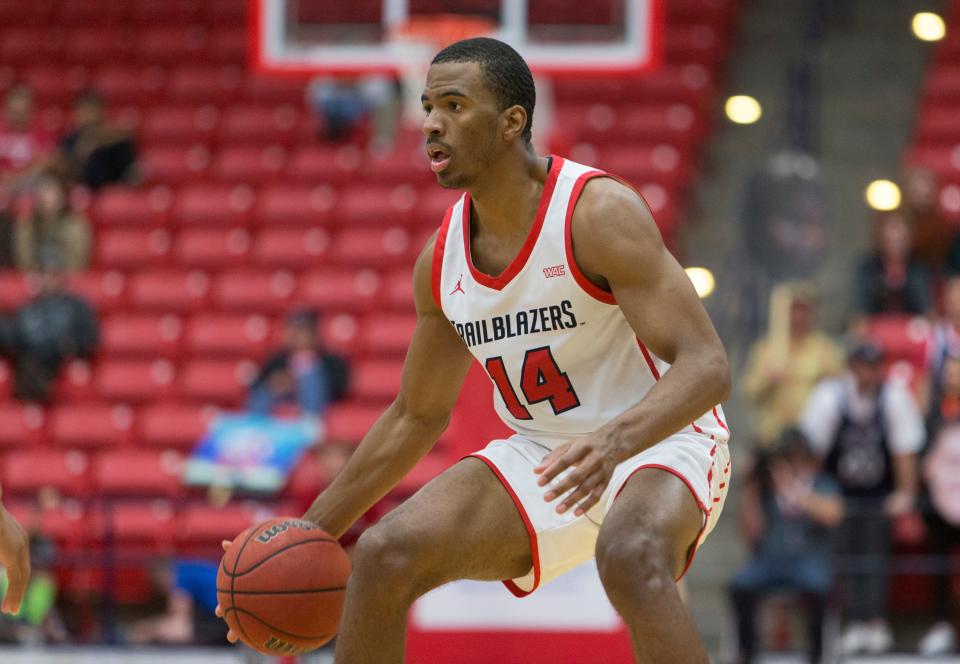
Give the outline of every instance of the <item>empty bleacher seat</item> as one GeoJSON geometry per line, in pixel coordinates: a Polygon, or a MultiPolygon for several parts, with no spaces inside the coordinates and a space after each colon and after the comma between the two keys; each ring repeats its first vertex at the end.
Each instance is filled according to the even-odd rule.
{"type": "Polygon", "coordinates": [[[170,72],[166,89],[168,98],[172,100],[197,103],[227,104],[234,99],[243,76],[241,68],[233,65],[184,64],[170,72]]]}
{"type": "Polygon", "coordinates": [[[284,267],[295,269],[312,267],[322,263],[323,257],[329,248],[331,241],[329,232],[321,228],[309,228],[295,229],[266,229],[260,232],[254,245],[251,257],[256,264],[266,267],[284,267]]]}
{"type": "Polygon", "coordinates": [[[172,215],[175,222],[184,225],[199,225],[242,226],[249,222],[251,208],[254,198],[253,192],[246,185],[213,184],[193,185],[183,188],[179,193],[175,202],[172,215]]]}
{"type": "Polygon", "coordinates": [[[394,399],[399,390],[401,376],[403,364],[402,360],[383,360],[375,359],[358,362],[355,368],[350,391],[355,398],[361,401],[386,403],[394,399]]]}
{"type": "Polygon", "coordinates": [[[282,270],[276,271],[241,269],[236,269],[222,272],[216,281],[213,290],[213,300],[218,307],[226,311],[258,313],[281,313],[289,307],[296,282],[292,274],[282,270]]]}
{"type": "Polygon", "coordinates": [[[4,497],[31,495],[46,487],[56,488],[61,494],[71,496],[85,496],[89,489],[89,460],[85,453],[75,450],[58,450],[24,449],[7,453],[2,464],[4,497]]]}
{"type": "Polygon", "coordinates": [[[105,400],[124,403],[141,403],[166,397],[170,394],[176,375],[175,369],[169,361],[163,359],[143,360],[105,360],[100,363],[95,373],[95,384],[98,395],[105,400]]]}
{"type": "Polygon", "coordinates": [[[44,442],[46,415],[43,408],[34,404],[23,404],[15,402],[0,402],[0,447],[6,448],[30,447],[39,445],[44,442]]]}
{"type": "Polygon", "coordinates": [[[156,265],[163,262],[170,249],[171,241],[170,235],[166,230],[158,228],[149,229],[120,228],[122,229],[105,229],[96,235],[96,263],[111,268],[129,268],[147,264],[156,265]]]}
{"type": "Polygon", "coordinates": [[[104,319],[102,323],[101,352],[108,358],[131,357],[147,358],[164,357],[175,357],[179,354],[183,328],[182,319],[170,314],[147,314],[126,313],[113,315],[104,319]]]}
{"type": "Polygon", "coordinates": [[[185,451],[192,449],[206,430],[210,416],[209,411],[200,405],[180,402],[156,401],[142,408],[139,415],[140,439],[144,445],[157,448],[172,448],[185,451]]]}
{"type": "Polygon", "coordinates": [[[251,238],[249,232],[242,228],[225,229],[209,228],[184,229],[179,233],[174,247],[173,256],[179,265],[196,268],[220,268],[244,264],[251,245],[251,238]]]}
{"type": "Polygon", "coordinates": [[[136,35],[135,56],[146,64],[175,65],[184,62],[193,62],[203,57],[207,41],[207,30],[200,24],[175,24],[158,26],[144,27],[136,35]]]}
{"type": "Polygon", "coordinates": [[[144,151],[141,157],[141,165],[148,180],[152,182],[163,182],[171,184],[184,184],[203,178],[207,171],[211,160],[210,151],[202,144],[187,146],[162,145],[154,146],[144,151]]]}
{"type": "Polygon", "coordinates": [[[166,221],[172,198],[169,188],[161,185],[153,188],[131,189],[124,187],[115,187],[99,192],[91,208],[92,215],[95,222],[106,225],[130,225],[139,228],[163,225],[166,221]]]}
{"type": "Polygon", "coordinates": [[[69,289],[75,294],[83,298],[96,310],[101,313],[115,310],[125,304],[126,279],[121,272],[114,270],[89,270],[82,273],[70,275],[68,282],[69,289]]]}
{"type": "Polygon", "coordinates": [[[209,313],[194,316],[186,328],[185,343],[187,351],[194,357],[208,357],[259,358],[266,352],[271,330],[270,321],[260,314],[249,315],[209,313]]]}
{"type": "Polygon", "coordinates": [[[145,449],[136,450],[111,450],[102,452],[93,459],[91,475],[93,489],[97,495],[115,497],[160,497],[175,498],[181,495],[184,489],[181,480],[184,459],[180,453],[170,450],[165,451],[145,449]]]}
{"type": "Polygon", "coordinates": [[[133,412],[129,407],[100,402],[74,402],[56,406],[50,410],[49,436],[55,446],[62,449],[79,448],[99,448],[123,446],[129,443],[134,421],[133,412]]]}
{"type": "Polygon", "coordinates": [[[384,411],[384,406],[352,401],[345,401],[332,404],[325,415],[325,439],[332,441],[346,442],[357,444],[369,430],[384,411]]]}
{"type": "Polygon", "coordinates": [[[332,216],[331,212],[337,196],[329,185],[293,185],[276,183],[265,186],[260,193],[256,213],[264,226],[293,225],[313,226],[329,224],[332,216]]]}
{"type": "Polygon", "coordinates": [[[179,395],[182,399],[200,403],[213,403],[226,406],[235,406],[240,404],[246,396],[248,383],[252,380],[256,367],[250,361],[193,359],[184,365],[181,371],[179,395]]]}
{"type": "Polygon", "coordinates": [[[382,267],[391,267],[413,263],[416,255],[422,247],[415,247],[411,234],[402,227],[393,226],[385,228],[347,228],[340,232],[333,245],[331,253],[332,260],[344,265],[363,266],[376,265],[382,267]]]}
{"type": "Polygon", "coordinates": [[[225,145],[246,144],[266,145],[275,143],[288,144],[293,140],[300,118],[298,108],[290,104],[257,104],[253,105],[239,105],[224,110],[220,126],[220,139],[225,145]]]}
{"type": "Polygon", "coordinates": [[[207,104],[173,104],[151,108],[140,128],[140,135],[142,142],[149,146],[160,144],[190,144],[211,142],[219,122],[220,113],[214,106],[207,104]]]}
{"type": "Polygon", "coordinates": [[[372,307],[381,288],[381,279],[377,273],[368,269],[355,270],[347,269],[320,268],[303,274],[298,281],[299,287],[296,300],[325,311],[366,311],[372,307]]]}
{"type": "Polygon", "coordinates": [[[205,273],[180,269],[149,270],[134,274],[130,279],[128,292],[131,305],[141,310],[177,313],[186,313],[201,309],[206,304],[209,287],[209,278],[205,273]]]}
{"type": "Polygon", "coordinates": [[[269,145],[265,147],[259,146],[228,146],[221,149],[212,162],[210,170],[210,177],[222,182],[233,183],[259,183],[283,178],[287,157],[285,150],[280,145],[269,145]]]}
{"type": "Polygon", "coordinates": [[[401,357],[405,355],[413,334],[417,320],[415,314],[387,314],[379,312],[374,316],[369,316],[361,322],[360,330],[361,344],[368,354],[391,357],[401,357]]]}

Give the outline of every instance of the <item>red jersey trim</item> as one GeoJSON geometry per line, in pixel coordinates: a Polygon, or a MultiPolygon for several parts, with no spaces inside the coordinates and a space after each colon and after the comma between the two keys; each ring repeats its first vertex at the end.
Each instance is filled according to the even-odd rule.
{"type": "Polygon", "coordinates": [[[571,226],[575,208],[583,189],[588,181],[593,178],[602,176],[609,177],[607,173],[597,170],[593,170],[580,175],[575,183],[571,193],[566,212],[564,231],[564,240],[567,262],[571,273],[575,280],[582,290],[595,299],[606,304],[616,305],[616,300],[613,294],[600,288],[586,277],[579,268],[574,257],[571,226]]]}
{"type": "Polygon", "coordinates": [[[441,288],[442,266],[445,247],[449,226],[453,211],[455,206],[451,206],[446,212],[442,223],[436,236],[432,260],[432,268],[431,272],[432,288],[434,299],[438,307],[442,310],[441,295],[441,288]]]}
{"type": "Polygon", "coordinates": [[[503,289],[523,268],[532,252],[538,238],[544,222],[546,213],[553,195],[557,180],[564,163],[564,159],[551,154],[551,167],[546,178],[534,221],[526,240],[517,255],[499,276],[492,276],[479,271],[473,263],[470,242],[470,214],[471,206],[469,193],[464,196],[463,203],[462,223],[463,227],[463,237],[465,256],[469,271],[475,281],[484,286],[498,291],[503,289]]]}
{"type": "Polygon", "coordinates": [[[514,503],[520,515],[527,530],[530,541],[532,562],[534,574],[533,587],[529,590],[523,590],[512,580],[502,580],[503,585],[515,596],[519,598],[525,597],[535,591],[540,584],[541,574],[537,534],[527,513],[522,503],[512,487],[505,477],[491,460],[478,454],[470,454],[463,458],[475,458],[485,463],[499,479],[514,503]]]}
{"type": "Polygon", "coordinates": [[[703,521],[700,529],[688,554],[685,565],[680,574],[674,581],[678,582],[683,578],[691,566],[693,562],[695,555],[698,550],[706,529],[712,509],[705,506],[693,488],[692,484],[681,472],[674,468],[659,464],[645,464],[634,469],[627,477],[621,485],[614,498],[615,501],[622,492],[630,478],[639,471],[645,469],[657,469],[665,471],[672,474],[681,480],[686,486],[695,500],[703,515],[703,521]]]}

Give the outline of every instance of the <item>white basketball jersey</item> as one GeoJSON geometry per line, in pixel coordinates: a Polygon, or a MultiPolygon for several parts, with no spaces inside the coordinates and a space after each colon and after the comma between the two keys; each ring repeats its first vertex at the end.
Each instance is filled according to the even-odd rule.
{"type": "MultiPolygon", "coordinates": [[[[606,173],[554,156],[530,234],[514,261],[496,278],[474,268],[469,247],[470,201],[468,193],[449,209],[436,238],[433,260],[433,292],[439,306],[493,382],[495,407],[503,421],[517,432],[533,436],[583,434],[593,432],[639,402],[670,365],[655,357],[636,336],[611,293],[598,288],[581,273],[574,260],[570,238],[571,219],[577,199],[588,180],[606,173]]],[[[716,440],[727,440],[728,434],[719,405],[684,429],[700,432],[716,440]]]]}

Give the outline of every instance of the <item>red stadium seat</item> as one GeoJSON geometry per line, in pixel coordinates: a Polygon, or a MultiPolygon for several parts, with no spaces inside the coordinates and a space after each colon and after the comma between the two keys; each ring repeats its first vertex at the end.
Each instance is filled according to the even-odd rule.
{"type": "Polygon", "coordinates": [[[181,270],[152,270],[135,274],[131,279],[129,285],[129,297],[131,305],[141,310],[180,313],[192,312],[203,308],[206,302],[209,288],[209,279],[205,273],[201,272],[181,270]]]}
{"type": "Polygon", "coordinates": [[[255,271],[243,269],[239,269],[221,273],[213,289],[213,300],[218,307],[226,311],[258,313],[280,313],[288,308],[296,284],[293,275],[285,271],[255,271]]]}
{"type": "MultiPolygon", "coordinates": [[[[209,36],[209,44],[205,56],[211,61],[221,64],[234,64],[241,65],[246,62],[249,39],[246,29],[241,28],[228,27],[214,29],[209,36]]],[[[218,26],[224,25],[215,20],[211,25],[218,26]]]]}
{"type": "Polygon", "coordinates": [[[46,417],[43,408],[33,404],[20,404],[13,402],[0,402],[0,447],[6,448],[33,447],[44,443],[46,417]]]}
{"type": "Polygon", "coordinates": [[[351,387],[350,392],[356,399],[364,401],[385,403],[394,400],[399,390],[403,363],[399,360],[366,360],[357,363],[351,387]]]}
{"type": "Polygon", "coordinates": [[[45,28],[29,27],[7,27],[0,37],[0,61],[7,65],[21,66],[28,65],[34,65],[38,62],[52,62],[56,60],[62,48],[62,35],[55,35],[45,28]]]}
{"type": "Polygon", "coordinates": [[[147,115],[140,129],[140,135],[142,142],[150,146],[158,144],[180,144],[211,143],[219,122],[220,112],[212,105],[178,105],[154,106],[147,115]]]}
{"type": "Polygon", "coordinates": [[[116,314],[105,319],[102,324],[101,350],[108,358],[128,357],[135,358],[176,357],[179,353],[183,327],[182,321],[175,315],[144,314],[131,313],[127,314],[116,314]]]}
{"type": "Polygon", "coordinates": [[[381,280],[378,274],[371,270],[350,270],[323,268],[303,274],[299,280],[299,291],[296,299],[316,308],[327,311],[364,311],[372,308],[381,286],[381,280]]]}
{"type": "Polygon", "coordinates": [[[93,269],[82,273],[70,275],[68,282],[68,286],[71,291],[83,298],[95,309],[99,312],[111,311],[125,304],[125,296],[126,280],[122,273],[115,270],[97,271],[93,269]]]}
{"type": "Polygon", "coordinates": [[[327,183],[342,184],[355,177],[362,165],[362,153],[353,145],[340,147],[316,145],[302,148],[295,152],[291,157],[288,169],[288,175],[291,181],[314,185],[327,183]]]}
{"type": "Polygon", "coordinates": [[[213,403],[226,406],[238,406],[246,396],[248,384],[253,377],[256,367],[250,361],[218,360],[193,360],[185,365],[181,372],[180,389],[180,398],[198,403],[213,403]]]}
{"type": "Polygon", "coordinates": [[[97,194],[91,209],[93,218],[97,223],[108,225],[130,225],[139,228],[155,226],[165,223],[172,199],[171,191],[165,186],[158,186],[151,188],[136,189],[120,188],[109,188],[97,194]]]}
{"type": "Polygon", "coordinates": [[[52,0],[41,0],[37,2],[24,3],[13,0],[0,3],[0,25],[11,26],[48,26],[51,19],[52,10],[55,4],[52,0]]]}
{"type": "Polygon", "coordinates": [[[704,22],[685,26],[676,25],[668,27],[664,39],[664,55],[667,62],[673,64],[682,64],[695,63],[713,69],[723,62],[727,48],[727,41],[721,37],[721,31],[708,23],[704,22]]]}
{"type": "Polygon", "coordinates": [[[4,458],[2,484],[5,498],[11,496],[34,494],[45,487],[53,487],[63,494],[71,496],[85,496],[88,489],[88,457],[80,451],[46,450],[30,449],[32,450],[11,451],[4,458]]]}
{"type": "Polygon", "coordinates": [[[323,228],[309,228],[305,229],[275,229],[262,231],[254,244],[252,256],[254,262],[265,267],[286,267],[292,269],[308,268],[321,264],[331,242],[329,233],[323,228]]]}
{"type": "Polygon", "coordinates": [[[459,192],[455,192],[432,185],[428,185],[421,190],[416,215],[419,221],[428,226],[439,227],[443,220],[447,209],[456,203],[463,194],[459,192]]]}
{"type": "Polygon", "coordinates": [[[157,448],[173,448],[183,451],[192,449],[206,430],[211,414],[208,410],[198,405],[173,402],[156,402],[142,408],[140,412],[140,437],[144,445],[157,448]]]}
{"type": "Polygon", "coordinates": [[[131,17],[134,22],[145,25],[170,24],[180,24],[191,23],[199,20],[201,15],[202,3],[198,3],[193,0],[168,0],[158,3],[153,0],[136,0],[131,6],[131,17]]]}
{"type": "Polygon", "coordinates": [[[154,182],[164,182],[172,184],[184,184],[203,178],[210,164],[211,159],[209,150],[202,143],[188,147],[180,146],[157,146],[144,151],[140,161],[147,179],[154,182]]]}
{"type": "Polygon", "coordinates": [[[682,189],[689,181],[692,175],[692,165],[688,155],[669,144],[660,144],[653,146],[638,146],[611,148],[602,152],[601,167],[637,186],[643,183],[656,182],[672,189],[682,189]]]}
{"type": "Polygon", "coordinates": [[[310,504],[325,485],[325,481],[317,460],[314,455],[309,452],[303,456],[290,474],[282,492],[283,497],[290,497],[305,504],[310,504]]]}
{"type": "Polygon", "coordinates": [[[225,144],[249,144],[264,145],[277,143],[288,144],[293,140],[299,121],[299,113],[296,106],[288,104],[279,105],[240,105],[225,110],[220,124],[220,140],[225,144]]]}
{"type": "Polygon", "coordinates": [[[245,101],[267,104],[289,104],[300,108],[304,104],[305,92],[305,85],[303,81],[286,77],[258,75],[254,74],[246,77],[242,85],[241,96],[245,101]]]}
{"type": "Polygon", "coordinates": [[[88,360],[74,359],[68,362],[58,377],[55,388],[55,394],[60,403],[68,403],[76,401],[88,401],[95,398],[93,379],[93,368],[88,360]]]}
{"type": "Polygon", "coordinates": [[[132,43],[129,34],[101,23],[100,26],[84,28],[73,28],[66,33],[64,47],[64,58],[66,62],[78,65],[90,66],[112,61],[122,61],[128,57],[132,43]]]}
{"type": "Polygon", "coordinates": [[[348,442],[354,444],[358,444],[362,438],[369,430],[384,411],[384,406],[345,401],[332,404],[325,415],[325,439],[331,441],[348,442]]]}
{"type": "Polygon", "coordinates": [[[361,344],[367,353],[378,356],[393,357],[404,357],[413,335],[417,320],[415,314],[386,314],[379,312],[375,315],[370,315],[361,323],[361,344]]]}
{"type": "Polygon", "coordinates": [[[246,25],[247,11],[247,3],[239,2],[235,0],[208,0],[202,4],[205,20],[210,24],[218,26],[233,26],[234,28],[246,25]]]}
{"type": "Polygon", "coordinates": [[[145,64],[175,65],[184,62],[202,61],[207,42],[207,31],[203,26],[186,24],[180,24],[157,27],[147,27],[140,30],[136,37],[135,55],[145,64]]]}
{"type": "Polygon", "coordinates": [[[2,271],[0,274],[0,312],[9,312],[14,310],[20,306],[28,300],[31,294],[31,288],[27,277],[22,273],[10,271],[2,271]]]}
{"type": "Polygon", "coordinates": [[[274,184],[265,187],[261,190],[258,202],[257,214],[265,226],[292,225],[315,226],[329,224],[336,197],[332,188],[326,185],[298,185],[274,184]]]}
{"type": "Polygon", "coordinates": [[[930,331],[930,322],[923,317],[890,315],[869,317],[867,328],[868,335],[885,349],[885,360],[889,362],[906,361],[916,369],[922,369],[925,364],[930,331]]]}
{"type": "Polygon", "coordinates": [[[338,313],[323,318],[321,324],[321,337],[324,347],[333,352],[346,356],[353,356],[358,352],[359,344],[358,334],[359,326],[355,315],[347,313],[338,313]]]}
{"type": "Polygon", "coordinates": [[[58,506],[42,509],[35,500],[22,499],[10,501],[6,506],[9,511],[20,524],[36,523],[38,531],[52,539],[61,551],[74,552],[82,547],[87,529],[86,513],[82,502],[72,498],[61,501],[58,506]]]}
{"type": "Polygon", "coordinates": [[[92,475],[93,491],[99,496],[152,497],[177,498],[185,491],[181,479],[184,459],[177,451],[133,450],[102,451],[93,462],[92,475]]]}
{"type": "Polygon", "coordinates": [[[95,383],[97,392],[101,398],[110,401],[133,403],[142,403],[165,397],[171,392],[176,373],[172,364],[168,360],[157,359],[155,360],[105,360],[100,363],[95,375],[95,383]]]}
{"type": "Polygon", "coordinates": [[[357,185],[345,188],[338,200],[337,215],[345,225],[361,225],[388,226],[408,222],[412,217],[418,198],[416,189],[407,184],[389,186],[370,184],[366,185],[357,185]]]}
{"type": "Polygon", "coordinates": [[[266,147],[258,147],[234,146],[222,148],[214,160],[210,170],[211,177],[222,182],[235,183],[251,183],[256,184],[281,177],[287,160],[287,154],[280,145],[271,145],[266,147]]]}
{"type": "Polygon", "coordinates": [[[223,539],[231,540],[248,527],[273,516],[273,512],[258,505],[231,503],[222,508],[204,504],[192,504],[185,507],[176,522],[174,530],[180,551],[192,552],[209,551],[221,555],[222,549],[219,544],[223,539]]]}
{"type": "Polygon", "coordinates": [[[169,99],[187,102],[200,103],[227,104],[235,98],[240,83],[243,79],[242,69],[232,65],[226,66],[190,65],[181,66],[171,72],[168,80],[167,93],[169,99]]]}
{"type": "Polygon", "coordinates": [[[244,228],[223,229],[199,228],[182,230],[178,236],[173,254],[178,265],[197,268],[219,268],[239,265],[244,263],[251,245],[251,236],[244,228]]]}
{"type": "Polygon", "coordinates": [[[238,358],[243,357],[258,358],[266,352],[271,330],[269,321],[262,315],[202,314],[193,317],[188,326],[185,337],[186,347],[190,354],[196,357],[225,357],[238,358]]]}
{"type": "Polygon", "coordinates": [[[50,411],[50,421],[49,434],[54,446],[61,448],[97,448],[123,446],[129,443],[134,420],[133,413],[129,407],[96,402],[82,403],[76,403],[59,405],[50,411]]]}
{"type": "Polygon", "coordinates": [[[243,226],[250,220],[250,212],[254,197],[253,192],[246,185],[235,185],[214,184],[210,185],[195,185],[184,188],[180,193],[174,206],[173,217],[177,223],[185,225],[212,225],[243,226]]]}
{"type": "Polygon", "coordinates": [[[391,267],[414,262],[415,254],[421,247],[415,248],[410,233],[402,227],[393,226],[389,228],[346,228],[336,237],[330,259],[344,265],[364,266],[373,265],[391,267]]]}
{"type": "Polygon", "coordinates": [[[960,101],[960,65],[934,67],[930,70],[926,79],[922,93],[926,102],[953,103],[960,101]]]}
{"type": "Polygon", "coordinates": [[[106,2],[90,0],[59,0],[57,4],[57,19],[60,25],[75,26],[116,25],[125,18],[129,3],[123,2],[106,2]]]}
{"type": "Polygon", "coordinates": [[[12,395],[12,384],[13,378],[12,369],[10,365],[6,360],[0,359],[0,399],[5,401],[10,399],[12,395]]]}
{"type": "Polygon", "coordinates": [[[435,175],[429,170],[429,162],[424,145],[424,140],[420,137],[414,149],[400,148],[390,153],[376,156],[366,161],[363,168],[364,176],[369,182],[384,185],[408,184],[417,186],[431,184],[436,188],[435,175]]]}
{"type": "Polygon", "coordinates": [[[22,72],[22,79],[30,88],[38,105],[44,105],[53,104],[61,106],[69,106],[77,95],[85,86],[88,82],[88,71],[82,67],[71,67],[65,71],[64,65],[53,65],[35,66],[22,72]]]}
{"type": "MultiPolygon", "coordinates": [[[[118,547],[127,554],[171,554],[173,549],[174,537],[175,511],[173,502],[166,499],[112,502],[107,506],[92,509],[89,527],[90,540],[87,544],[96,547],[103,545],[109,536],[113,545],[118,547]]],[[[126,599],[142,602],[150,597],[141,598],[142,593],[135,589],[126,587],[118,589],[120,602],[126,599]]],[[[123,579],[123,585],[128,586],[131,580],[123,579]]]]}
{"type": "Polygon", "coordinates": [[[408,311],[413,311],[413,279],[412,270],[408,268],[401,268],[383,276],[383,282],[384,304],[393,309],[408,311]]]}
{"type": "Polygon", "coordinates": [[[170,234],[165,229],[123,229],[105,229],[96,236],[96,262],[104,267],[113,268],[126,268],[144,265],[156,265],[164,262],[170,248],[171,242],[170,234]]]}

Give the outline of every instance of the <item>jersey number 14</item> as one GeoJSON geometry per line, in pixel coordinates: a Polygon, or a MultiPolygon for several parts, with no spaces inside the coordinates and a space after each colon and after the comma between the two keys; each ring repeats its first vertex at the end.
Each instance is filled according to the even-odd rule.
{"type": "MultiPolygon", "coordinates": [[[[580,406],[579,399],[566,373],[562,372],[553,357],[549,345],[531,349],[526,352],[521,371],[520,389],[528,405],[548,401],[556,415],[580,406]]],[[[486,371],[495,383],[511,415],[518,420],[529,420],[533,418],[526,406],[521,402],[508,376],[502,357],[496,356],[487,359],[485,363],[486,371]]]]}

